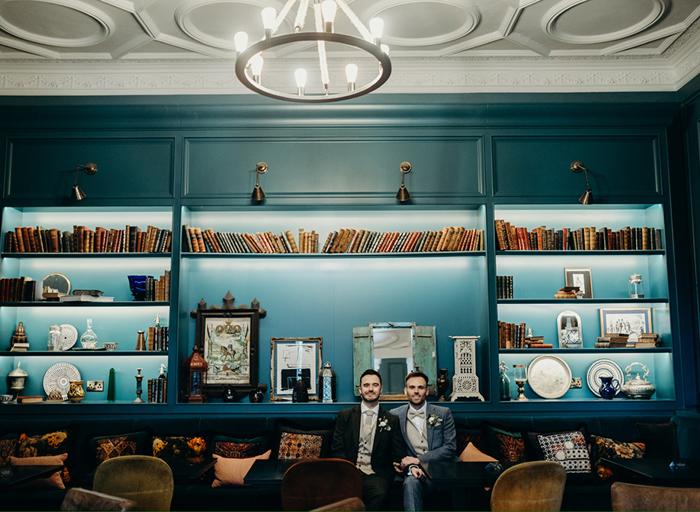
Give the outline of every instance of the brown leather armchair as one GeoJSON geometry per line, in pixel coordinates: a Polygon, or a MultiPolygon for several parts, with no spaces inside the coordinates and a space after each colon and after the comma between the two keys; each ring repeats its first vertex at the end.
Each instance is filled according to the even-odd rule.
{"type": "Polygon", "coordinates": [[[700,511],[700,488],[683,488],[663,487],[615,482],[611,488],[612,511],[682,511],[700,511]]]}
{"type": "Polygon", "coordinates": [[[566,472],[562,465],[556,462],[548,461],[533,461],[519,464],[507,469],[499,476],[494,485],[491,497],[491,508],[492,512],[501,511],[549,511],[556,512],[560,510],[566,481],[566,472]]]}
{"type": "Polygon", "coordinates": [[[325,459],[309,459],[300,461],[289,468],[283,477],[281,488],[281,498],[283,509],[287,511],[307,511],[334,503],[347,498],[362,498],[362,478],[360,472],[354,464],[342,459],[327,458],[325,459]]]}

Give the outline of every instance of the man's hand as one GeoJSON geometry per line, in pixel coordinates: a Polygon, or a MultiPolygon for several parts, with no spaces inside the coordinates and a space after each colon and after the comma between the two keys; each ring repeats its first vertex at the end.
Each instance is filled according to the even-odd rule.
{"type": "Polygon", "coordinates": [[[412,475],[417,478],[422,480],[426,476],[423,470],[418,466],[415,466],[410,469],[412,475]]]}
{"type": "Polygon", "coordinates": [[[401,468],[404,469],[411,465],[418,465],[420,462],[418,458],[409,456],[407,456],[402,459],[401,464],[401,468]]]}

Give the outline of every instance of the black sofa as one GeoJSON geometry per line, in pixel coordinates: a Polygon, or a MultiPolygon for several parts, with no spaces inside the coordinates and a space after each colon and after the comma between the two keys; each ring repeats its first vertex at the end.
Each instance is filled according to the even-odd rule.
{"type": "MultiPolygon", "coordinates": [[[[23,421],[8,420],[3,422],[2,432],[23,432],[29,435],[48,432],[63,428],[71,428],[75,434],[70,443],[66,465],[70,469],[71,481],[66,485],[90,488],[95,464],[90,441],[95,437],[145,431],[152,435],[206,435],[221,434],[242,439],[266,435],[274,458],[279,440],[280,431],[288,426],[316,431],[331,431],[335,415],[294,416],[294,422],[278,417],[222,415],[198,417],[190,416],[169,417],[141,415],[136,417],[100,418],[85,419],[78,422],[62,421],[56,417],[32,421],[29,426],[23,421]]],[[[696,439],[700,428],[700,416],[687,413],[672,415],[539,416],[516,414],[494,416],[455,414],[458,433],[482,431],[491,427],[525,435],[529,432],[548,433],[582,428],[588,433],[628,442],[640,441],[636,424],[666,424],[674,421],[677,441],[676,456],[683,458],[700,458],[700,442],[696,439]]],[[[172,510],[281,510],[280,495],[247,487],[210,487],[214,474],[207,474],[201,481],[177,483],[172,505],[172,510]]],[[[574,474],[567,482],[562,510],[610,510],[610,482],[597,481],[595,477],[579,478],[574,474]]],[[[20,489],[2,493],[3,510],[58,510],[66,490],[53,489],[27,492],[20,489]]],[[[471,510],[488,509],[488,493],[469,493],[467,501],[471,510]]],[[[399,484],[392,492],[392,508],[402,510],[399,484]]],[[[437,496],[433,508],[443,508],[450,505],[444,496],[437,496]]]]}

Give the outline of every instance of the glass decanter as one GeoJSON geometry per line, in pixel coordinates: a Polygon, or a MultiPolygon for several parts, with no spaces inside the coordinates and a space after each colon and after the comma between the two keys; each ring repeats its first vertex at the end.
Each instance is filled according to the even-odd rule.
{"type": "Polygon", "coordinates": [[[80,340],[82,348],[92,349],[97,348],[98,337],[92,328],[92,319],[87,319],[87,330],[81,335],[80,340]]]}

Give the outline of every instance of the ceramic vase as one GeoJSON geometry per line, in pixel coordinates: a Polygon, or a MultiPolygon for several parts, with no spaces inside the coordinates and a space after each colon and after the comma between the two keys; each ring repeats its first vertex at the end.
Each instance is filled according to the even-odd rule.
{"type": "Polygon", "coordinates": [[[83,387],[83,379],[78,381],[70,381],[70,388],[67,394],[67,396],[71,402],[77,403],[82,401],[85,395],[83,387]]]}
{"type": "Polygon", "coordinates": [[[614,398],[619,391],[620,387],[619,381],[611,376],[601,376],[601,385],[599,391],[601,398],[610,399],[614,398]]]}

